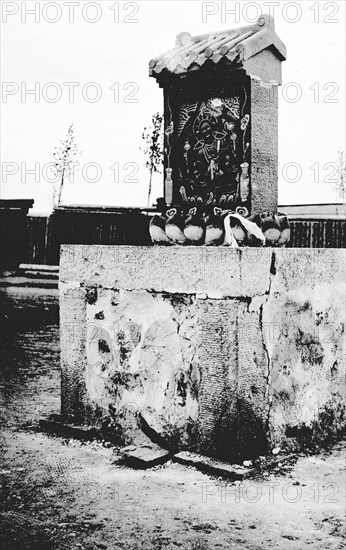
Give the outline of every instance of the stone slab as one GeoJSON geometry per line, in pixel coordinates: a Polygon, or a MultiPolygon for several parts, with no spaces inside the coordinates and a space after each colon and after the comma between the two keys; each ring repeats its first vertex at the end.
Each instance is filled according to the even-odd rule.
{"type": "Polygon", "coordinates": [[[176,246],[168,247],[104,246],[62,245],[61,250],[60,279],[61,284],[75,282],[82,286],[88,286],[117,289],[204,295],[213,299],[229,297],[251,297],[268,292],[271,258],[271,248],[262,248],[233,249],[226,247],[204,247],[192,246],[184,247],[176,246]]]}
{"type": "Polygon", "coordinates": [[[163,464],[170,459],[170,455],[169,451],[165,450],[154,444],[152,445],[132,446],[124,450],[123,453],[125,464],[131,467],[139,469],[146,469],[151,468],[155,466],[163,464]]]}
{"type": "Polygon", "coordinates": [[[345,279],[346,257],[346,249],[318,248],[283,248],[275,250],[275,270],[281,286],[287,291],[299,289],[311,288],[321,284],[329,284],[344,283],[345,279]]]}
{"type": "Polygon", "coordinates": [[[101,439],[100,435],[97,429],[93,427],[82,426],[78,426],[70,424],[66,424],[58,420],[50,419],[41,419],[39,422],[40,429],[46,432],[63,437],[74,438],[83,441],[91,441],[95,439],[101,439]]]}
{"type": "Polygon", "coordinates": [[[226,477],[232,480],[240,480],[249,478],[253,476],[255,472],[255,470],[238,465],[226,463],[212,458],[195,453],[186,451],[183,451],[173,456],[172,461],[188,466],[192,466],[206,473],[214,475],[226,477]]]}

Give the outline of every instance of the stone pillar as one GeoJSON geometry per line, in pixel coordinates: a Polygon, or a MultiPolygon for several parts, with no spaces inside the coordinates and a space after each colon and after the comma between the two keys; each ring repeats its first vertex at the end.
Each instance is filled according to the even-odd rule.
{"type": "Polygon", "coordinates": [[[238,369],[238,334],[237,327],[239,302],[235,300],[205,300],[201,306],[202,311],[200,329],[202,334],[199,358],[201,377],[199,391],[199,406],[198,427],[199,439],[198,446],[201,451],[207,454],[216,455],[224,459],[234,459],[238,451],[237,444],[237,391],[238,369]]]}
{"type": "MultiPolygon", "coordinates": [[[[86,313],[87,301],[87,293],[85,288],[74,281],[69,280],[66,284],[60,284],[60,341],[61,353],[60,357],[61,363],[61,409],[63,421],[84,424],[88,418],[88,398],[86,388],[86,371],[87,359],[86,355],[87,323],[86,313]]],[[[65,248],[66,253],[62,255],[62,272],[65,261],[80,265],[83,256],[87,258],[87,247],[79,246],[79,255],[75,254],[77,249],[73,244],[65,248]]],[[[60,271],[60,282],[61,280],[61,269],[60,271]]]]}

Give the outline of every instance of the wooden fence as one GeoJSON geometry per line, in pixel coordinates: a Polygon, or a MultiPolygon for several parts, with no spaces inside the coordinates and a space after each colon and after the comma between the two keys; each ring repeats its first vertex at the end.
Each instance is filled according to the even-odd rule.
{"type": "Polygon", "coordinates": [[[291,240],[289,244],[290,247],[305,248],[344,248],[346,239],[345,234],[346,220],[313,220],[309,221],[295,220],[291,222],[291,240]]]}
{"type": "Polygon", "coordinates": [[[22,257],[22,263],[44,265],[59,265],[59,258],[54,250],[54,246],[52,236],[53,225],[51,217],[29,217],[27,219],[27,230],[25,244],[22,257]]]}
{"type": "MultiPolygon", "coordinates": [[[[135,210],[127,212],[87,212],[83,211],[63,213],[49,217],[28,217],[26,237],[22,253],[22,263],[36,264],[59,265],[60,244],[64,243],[77,244],[127,244],[146,245],[150,244],[148,229],[149,216],[135,210]]],[[[346,246],[346,239],[345,232],[346,220],[293,220],[291,224],[291,240],[288,246],[300,248],[342,248],[346,246]]]]}

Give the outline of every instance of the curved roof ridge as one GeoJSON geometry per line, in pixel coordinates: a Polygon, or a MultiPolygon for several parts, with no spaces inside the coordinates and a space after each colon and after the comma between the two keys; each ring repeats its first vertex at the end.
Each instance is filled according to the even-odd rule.
{"type": "Polygon", "coordinates": [[[161,55],[157,56],[150,61],[149,66],[150,75],[158,75],[164,70],[176,74],[181,74],[195,69],[202,66],[209,59],[215,63],[219,62],[221,58],[225,57],[231,62],[245,61],[267,48],[272,47],[280,61],[286,59],[286,48],[275,32],[274,18],[264,13],[257,20],[255,24],[240,27],[227,30],[215,31],[195,36],[183,31],[177,35],[175,46],[161,55]]]}

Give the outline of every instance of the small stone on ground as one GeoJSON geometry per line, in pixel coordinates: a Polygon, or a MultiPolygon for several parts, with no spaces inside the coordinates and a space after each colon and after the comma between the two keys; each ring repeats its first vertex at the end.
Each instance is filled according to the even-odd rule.
{"type": "Polygon", "coordinates": [[[150,445],[143,445],[132,447],[124,451],[124,457],[126,465],[130,466],[134,468],[142,469],[151,468],[155,466],[163,464],[170,459],[170,455],[169,451],[165,450],[154,444],[150,445]]]}

